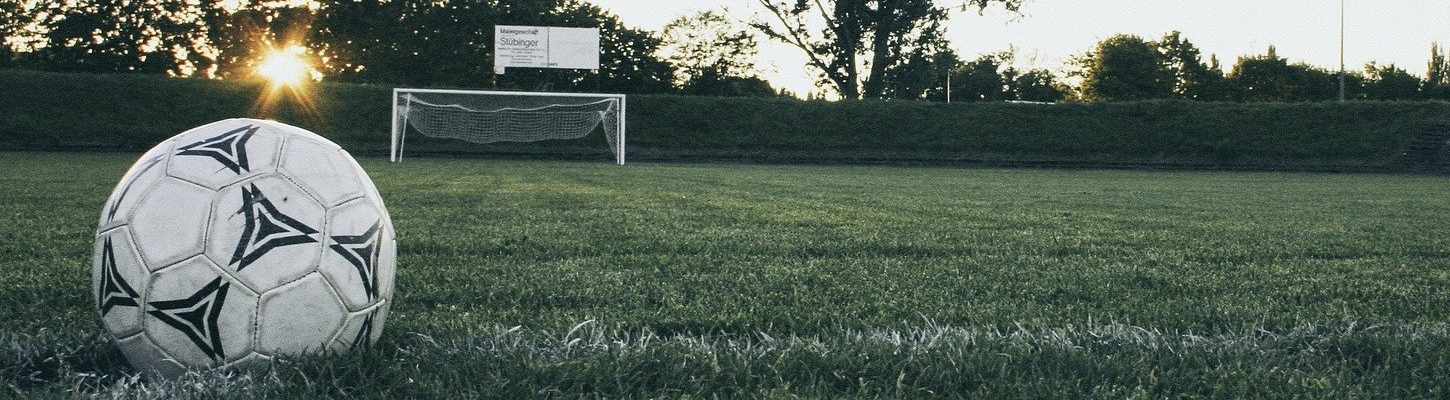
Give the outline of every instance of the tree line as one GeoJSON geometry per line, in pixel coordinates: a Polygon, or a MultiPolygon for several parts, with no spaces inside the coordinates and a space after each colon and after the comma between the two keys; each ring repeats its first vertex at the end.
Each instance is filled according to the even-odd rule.
{"type": "Polygon", "coordinates": [[[750,25],[774,40],[794,46],[809,56],[808,65],[818,72],[818,85],[829,88],[844,98],[896,98],[963,101],[1117,101],[1159,99],[1183,99],[1209,101],[1320,101],[1340,99],[1407,100],[1435,99],[1450,100],[1450,69],[1445,50],[1432,42],[1428,72],[1423,80],[1394,65],[1368,64],[1360,71],[1332,71],[1301,63],[1290,63],[1270,47],[1266,54],[1241,57],[1226,71],[1214,55],[1205,60],[1200,50],[1177,31],[1155,41],[1132,35],[1118,35],[1102,40],[1092,50],[1071,59],[1064,77],[1046,69],[1018,69],[1011,50],[966,61],[947,46],[943,27],[953,6],[963,11],[979,11],[995,5],[1017,13],[1024,0],[967,0],[945,6],[929,0],[827,0],[810,2],[797,0],[754,0],[767,11],[766,18],[750,25]]]}
{"type": "Polygon", "coordinates": [[[663,41],[654,33],[625,26],[616,17],[579,0],[484,0],[462,1],[407,0],[363,0],[328,2],[285,0],[79,0],[63,2],[0,0],[0,31],[6,40],[0,66],[73,72],[145,73],[227,79],[248,77],[269,49],[296,45],[305,46],[315,70],[331,81],[420,86],[488,87],[516,89],[589,90],[634,93],[664,93],[673,90],[673,66],[656,55],[663,41]],[[595,71],[515,69],[495,76],[491,63],[495,24],[595,27],[601,30],[601,67],[595,71]]]}
{"type": "Polygon", "coordinates": [[[1371,62],[1359,70],[1334,71],[1302,63],[1292,63],[1276,54],[1276,47],[1270,46],[1265,54],[1242,56],[1226,71],[1215,56],[1204,57],[1199,49],[1177,32],[1171,32],[1156,41],[1130,35],[1116,35],[1100,41],[1092,51],[1076,58],[1071,63],[1077,68],[1069,74],[1082,79],[1073,94],[1084,101],[1110,101],[1156,99],[1176,99],[1250,102],[1267,101],[1386,100],[1450,100],[1450,67],[1445,50],[1436,43],[1430,43],[1426,77],[1418,77],[1393,64],[1383,65],[1371,62]]]}
{"type": "Polygon", "coordinates": [[[1216,101],[1321,101],[1341,98],[1395,100],[1450,99],[1450,68],[1444,47],[1431,43],[1428,75],[1419,78],[1394,65],[1367,64],[1362,70],[1340,72],[1288,61],[1269,48],[1266,54],[1239,57],[1227,70],[1215,56],[1205,56],[1177,31],[1154,41],[1131,35],[1112,36],[1071,61],[1062,74],[1045,69],[1018,69],[1009,51],[966,60],[954,52],[945,38],[945,24],[952,13],[999,7],[1016,12],[1025,0],[961,0],[945,5],[929,0],[754,0],[765,12],[756,20],[742,21],[715,10],[681,17],[658,32],[630,28],[611,14],[583,0],[357,0],[326,2],[299,0],[76,0],[63,2],[0,0],[0,68],[25,68],[69,72],[138,73],[228,79],[249,77],[269,48],[304,45],[317,73],[332,81],[396,85],[732,96],[774,96],[786,94],[771,87],[753,61],[762,39],[789,44],[804,53],[821,89],[834,97],[853,99],[920,99],[938,101],[1114,101],[1156,99],[1216,101]],[[492,73],[494,25],[598,27],[601,32],[600,70],[512,69],[501,75],[492,73]]]}

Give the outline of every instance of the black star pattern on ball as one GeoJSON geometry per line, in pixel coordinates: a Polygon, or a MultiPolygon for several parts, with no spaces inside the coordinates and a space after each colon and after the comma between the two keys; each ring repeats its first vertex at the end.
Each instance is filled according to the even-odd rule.
{"type": "Polygon", "coordinates": [[[139,307],[137,300],[140,296],[127,282],[117,269],[111,237],[107,237],[103,245],[101,261],[101,281],[98,296],[98,306],[102,316],[108,314],[110,310],[117,306],[134,307],[139,307]]]}
{"type": "Polygon", "coordinates": [[[254,183],[242,190],[242,206],[238,213],[245,215],[245,228],[228,265],[235,265],[238,273],[267,253],[276,248],[319,241],[313,237],[318,231],[295,219],[280,212],[271,201],[259,190],[254,183]]]}
{"type": "Polygon", "coordinates": [[[129,192],[132,186],[136,183],[136,179],[164,160],[164,156],[158,156],[145,161],[143,168],[139,170],[136,174],[132,175],[133,179],[125,185],[122,191],[108,208],[107,217],[108,222],[112,221],[119,209],[120,205],[129,192]]]}
{"type": "Polygon", "coordinates": [[[157,301],[149,303],[152,308],[148,313],[173,328],[183,333],[204,353],[213,360],[219,360],[224,358],[218,321],[230,284],[218,277],[187,298],[175,300],[157,301]]]}
{"type": "Polygon", "coordinates": [[[352,343],[349,348],[350,350],[359,348],[361,346],[367,346],[372,334],[374,324],[374,320],[379,310],[375,309],[374,311],[370,312],[363,322],[352,343]]]}
{"type": "Polygon", "coordinates": [[[179,148],[176,154],[180,156],[206,156],[214,159],[235,173],[239,174],[243,171],[250,171],[247,156],[246,143],[260,127],[256,125],[248,125],[227,132],[212,138],[207,139],[179,148]]]}
{"type": "Polygon", "coordinates": [[[377,299],[378,293],[376,271],[380,248],[377,234],[380,229],[380,221],[374,223],[367,231],[360,235],[350,236],[351,235],[332,236],[333,243],[329,247],[353,265],[360,277],[369,300],[377,299]]]}

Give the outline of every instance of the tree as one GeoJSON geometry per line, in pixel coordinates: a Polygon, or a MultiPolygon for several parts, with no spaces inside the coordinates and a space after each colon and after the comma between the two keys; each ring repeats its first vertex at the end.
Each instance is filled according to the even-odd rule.
{"type": "MultiPolygon", "coordinates": [[[[1039,102],[1056,102],[1065,98],[1065,91],[1050,71],[1043,69],[1020,70],[1013,65],[1016,57],[1015,50],[1010,49],[1002,52],[982,55],[970,62],[960,63],[951,73],[951,100],[968,102],[1017,100],[1039,102]]],[[[941,101],[945,99],[945,94],[934,90],[927,99],[941,101]]]]}
{"type": "Polygon", "coordinates": [[[1372,61],[1365,66],[1365,79],[1364,86],[1367,97],[1371,99],[1382,100],[1413,100],[1422,98],[1420,91],[1422,84],[1421,79],[1392,64],[1380,66],[1372,61]]]}
{"type": "Polygon", "coordinates": [[[21,48],[31,47],[28,42],[35,40],[33,32],[29,31],[35,19],[35,12],[32,8],[32,4],[21,0],[0,0],[0,67],[9,67],[14,65],[21,48]]]}
{"type": "Polygon", "coordinates": [[[597,87],[600,91],[647,94],[654,93],[667,93],[673,90],[672,80],[674,76],[673,68],[667,61],[657,57],[661,44],[661,40],[648,31],[625,27],[614,15],[606,15],[595,6],[587,6],[598,19],[601,31],[601,68],[599,72],[600,83],[597,87]]]}
{"type": "Polygon", "coordinates": [[[1080,68],[1072,74],[1082,77],[1081,94],[1086,101],[1119,101],[1168,98],[1173,94],[1177,81],[1173,71],[1166,67],[1169,61],[1159,50],[1157,44],[1133,35],[1118,34],[1110,37],[1098,43],[1094,50],[1071,61],[1080,68]]]}
{"type": "Polygon", "coordinates": [[[1162,55],[1163,66],[1171,75],[1173,97],[1185,99],[1206,101],[1225,100],[1227,96],[1223,73],[1216,58],[1211,58],[1211,63],[1205,65],[1200,51],[1197,47],[1182,37],[1179,31],[1171,31],[1156,43],[1159,51],[1162,55]]]}
{"type": "Polygon", "coordinates": [[[427,38],[420,35],[425,27],[419,25],[427,3],[415,0],[359,0],[331,3],[319,10],[308,40],[316,48],[325,61],[321,66],[325,75],[334,80],[353,82],[389,82],[402,85],[417,85],[421,79],[414,76],[417,70],[408,68],[408,61],[417,54],[412,54],[427,38]]]}
{"type": "Polygon", "coordinates": [[[1022,101],[1039,102],[1059,102],[1066,98],[1068,93],[1065,86],[1057,82],[1054,74],[1044,69],[1033,69],[1022,72],[1010,68],[1011,75],[1008,81],[1008,91],[1013,99],[1022,101]]]}
{"type": "Polygon", "coordinates": [[[732,97],[775,97],[781,95],[765,80],[758,77],[722,76],[713,70],[706,70],[695,76],[678,88],[679,93],[688,95],[732,97]]]}
{"type": "MultiPolygon", "coordinates": [[[[1236,65],[1226,78],[1235,92],[1233,98],[1240,101],[1254,102],[1259,101],[1322,101],[1336,99],[1338,95],[1338,81],[1337,74],[1301,63],[1289,64],[1286,59],[1277,56],[1275,48],[1271,45],[1265,55],[1240,57],[1236,65]]],[[[1360,79],[1352,74],[1346,77],[1346,93],[1358,91],[1350,83],[1360,79]]]]}
{"type": "Polygon", "coordinates": [[[209,59],[201,68],[201,75],[210,77],[231,78],[251,76],[256,69],[258,62],[270,51],[291,45],[306,46],[307,34],[315,17],[314,9],[304,6],[296,6],[286,0],[249,0],[232,9],[220,7],[214,7],[206,10],[205,20],[207,29],[206,34],[211,49],[209,59]]]}
{"type": "MultiPolygon", "coordinates": [[[[767,20],[756,20],[750,24],[769,38],[794,46],[806,54],[808,66],[818,72],[820,84],[833,88],[842,98],[921,97],[925,92],[899,90],[905,87],[917,87],[915,83],[903,85],[899,80],[946,73],[950,67],[941,65],[935,54],[948,50],[943,25],[948,16],[946,9],[935,5],[931,0],[756,0],[767,12],[767,20]]],[[[1023,0],[970,0],[962,4],[963,9],[976,7],[980,10],[993,3],[1001,3],[1014,12],[1023,0]]]]}
{"type": "Polygon", "coordinates": [[[774,96],[774,91],[767,82],[759,78],[759,72],[755,65],[754,58],[758,53],[758,43],[754,34],[736,26],[723,15],[712,11],[706,11],[687,16],[683,16],[666,25],[662,32],[662,51],[675,68],[674,82],[684,94],[723,96],[774,96]]]}
{"type": "Polygon", "coordinates": [[[1094,50],[1071,61],[1079,68],[1071,74],[1083,78],[1079,94],[1085,101],[1113,101],[1173,98],[1206,101],[1228,100],[1228,86],[1217,58],[1211,56],[1208,63],[1204,63],[1201,51],[1177,31],[1172,31],[1157,41],[1148,41],[1134,35],[1115,35],[1098,43],[1094,50]]]}
{"type": "Polygon", "coordinates": [[[989,101],[1000,101],[1008,99],[1007,83],[1000,72],[1005,60],[1009,53],[983,55],[972,61],[963,64],[953,71],[951,81],[952,101],[970,102],[989,101]]]}
{"type": "MultiPolygon", "coordinates": [[[[488,86],[493,73],[490,63],[494,25],[504,19],[506,12],[498,1],[465,2],[461,1],[397,0],[361,0],[353,2],[335,2],[319,10],[309,41],[318,47],[325,61],[323,73],[337,80],[356,82],[382,82],[413,86],[446,85],[474,87],[488,86]]],[[[534,18],[551,10],[541,4],[527,11],[534,18]]]]}
{"type": "Polygon", "coordinates": [[[7,1],[0,4],[0,68],[6,68],[12,66],[16,57],[16,52],[13,45],[10,42],[19,35],[16,21],[17,10],[19,6],[18,2],[7,1]]]}
{"type": "Polygon", "coordinates": [[[1449,52],[1439,46],[1438,42],[1431,42],[1430,58],[1427,67],[1427,73],[1424,81],[1422,90],[1427,98],[1450,100],[1450,57],[1446,57],[1449,52]]]}
{"type": "Polygon", "coordinates": [[[169,73],[175,75],[191,75],[205,50],[201,4],[190,0],[80,0],[50,4],[40,13],[45,19],[36,22],[43,26],[45,46],[38,51],[46,68],[60,71],[169,73]]]}
{"type": "Polygon", "coordinates": [[[913,52],[900,68],[886,69],[884,79],[879,80],[886,85],[883,89],[880,97],[885,98],[910,99],[927,99],[934,93],[943,91],[945,83],[942,78],[951,72],[954,66],[959,64],[959,58],[950,48],[932,53],[922,52],[913,52]]]}
{"type": "Polygon", "coordinates": [[[1235,90],[1234,99],[1241,101],[1292,101],[1295,83],[1291,81],[1294,73],[1285,59],[1277,56],[1275,47],[1270,46],[1265,55],[1240,57],[1237,63],[1227,77],[1235,90]]]}
{"type": "Polygon", "coordinates": [[[318,47],[324,62],[325,74],[342,81],[387,83],[420,86],[496,87],[514,89],[616,91],[630,93],[661,93],[671,90],[672,71],[668,63],[655,57],[661,41],[647,32],[623,26],[617,18],[592,5],[575,0],[359,0],[331,3],[319,10],[310,40],[318,47]],[[493,62],[494,25],[593,27],[601,30],[601,66],[597,72],[555,69],[512,69],[501,75],[494,75],[493,62]]]}

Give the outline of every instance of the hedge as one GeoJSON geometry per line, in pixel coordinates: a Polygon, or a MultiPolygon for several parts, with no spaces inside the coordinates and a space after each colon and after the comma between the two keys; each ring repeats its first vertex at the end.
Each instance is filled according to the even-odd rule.
{"type": "MultiPolygon", "coordinates": [[[[695,160],[976,164],[1104,165],[1233,168],[1403,169],[1412,157],[1416,168],[1444,165],[1444,137],[1450,130],[1450,102],[1215,103],[1172,101],[1074,104],[972,103],[949,104],[914,101],[808,101],[774,98],[721,98],[662,95],[631,95],[628,99],[628,146],[631,160],[695,160]]],[[[355,153],[382,154],[388,146],[390,87],[332,83],[313,84],[300,95],[285,91],[267,97],[268,85],[258,81],[182,79],[150,75],[67,74],[0,69],[0,149],[97,149],[139,151],[188,128],[231,116],[270,118],[297,125],[331,138],[355,153]]],[[[410,149],[433,153],[480,152],[514,156],[593,156],[607,149],[598,136],[560,143],[480,145],[430,139],[409,135],[410,149]]]]}

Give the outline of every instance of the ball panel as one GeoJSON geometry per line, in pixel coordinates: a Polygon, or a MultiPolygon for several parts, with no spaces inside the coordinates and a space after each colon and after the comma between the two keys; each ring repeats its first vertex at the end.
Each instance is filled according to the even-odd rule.
{"type": "Polygon", "coordinates": [[[210,258],[223,265],[249,287],[258,292],[263,292],[300,278],[315,269],[321,256],[325,213],[325,209],[299,188],[280,176],[268,175],[229,187],[219,192],[207,252],[210,258]]]}
{"type": "Polygon", "coordinates": [[[327,251],[323,254],[319,271],[336,287],[349,310],[360,310],[374,304],[381,297],[382,281],[380,274],[386,272],[391,279],[391,268],[382,267],[387,260],[381,257],[384,250],[383,245],[391,235],[387,225],[377,209],[365,198],[358,198],[328,211],[327,251]]]}
{"type": "Polygon", "coordinates": [[[383,241],[379,257],[379,264],[378,277],[380,297],[385,300],[392,300],[396,273],[397,246],[397,242],[393,231],[391,225],[387,225],[387,238],[383,241]]]}
{"type": "Polygon", "coordinates": [[[271,361],[274,358],[257,352],[252,352],[238,360],[230,363],[225,364],[221,367],[230,369],[231,368],[247,367],[259,365],[263,365],[271,361]]]}
{"type": "Polygon", "coordinates": [[[363,188],[361,190],[381,212],[386,220],[391,221],[390,215],[380,194],[374,183],[371,179],[369,174],[363,169],[359,163],[353,161],[352,165],[355,170],[356,175],[363,184],[363,188]]]}
{"type": "Polygon", "coordinates": [[[186,371],[186,367],[162,352],[158,346],[145,335],[139,334],[117,339],[116,345],[131,364],[143,372],[168,377],[178,376],[186,371]]]}
{"type": "Polygon", "coordinates": [[[158,180],[164,177],[167,154],[170,150],[169,142],[165,142],[142,156],[126,173],[108,198],[102,210],[100,221],[100,231],[123,224],[131,219],[132,209],[136,207],[143,193],[156,184],[158,180]]]}
{"type": "Polygon", "coordinates": [[[145,333],[168,355],[187,366],[214,366],[240,358],[251,351],[254,325],[254,313],[258,296],[244,286],[230,279],[223,270],[204,257],[194,257],[179,264],[154,273],[148,291],[144,323],[145,333]]]}
{"type": "Polygon", "coordinates": [[[341,327],[348,314],[335,292],[321,275],[313,274],[263,294],[260,300],[258,311],[257,352],[270,355],[296,355],[323,350],[341,327]]]}
{"type": "Polygon", "coordinates": [[[298,138],[329,144],[335,149],[341,148],[322,136],[308,130],[295,126],[281,122],[269,120],[253,120],[267,124],[282,133],[289,137],[298,138]]]}
{"type": "Polygon", "coordinates": [[[387,321],[392,303],[391,298],[382,301],[374,315],[373,328],[369,339],[370,343],[377,343],[381,336],[387,321]]]}
{"type": "Polygon", "coordinates": [[[175,179],[167,178],[159,181],[155,187],[145,193],[131,218],[130,225],[139,253],[151,269],[174,264],[186,258],[200,253],[204,243],[214,192],[204,188],[175,179]]]}
{"type": "Polygon", "coordinates": [[[381,333],[384,320],[386,316],[386,307],[383,302],[363,310],[351,313],[347,318],[342,327],[332,341],[332,346],[336,348],[353,349],[374,344],[381,333]]]}
{"type": "Polygon", "coordinates": [[[333,143],[308,140],[304,137],[291,137],[284,145],[280,162],[283,173],[318,199],[325,205],[331,207],[361,195],[358,189],[362,185],[354,167],[355,161],[333,143]]]}
{"type": "Polygon", "coordinates": [[[170,154],[171,160],[167,169],[169,175],[216,190],[248,178],[274,171],[278,149],[282,140],[282,133],[262,121],[246,119],[228,119],[195,128],[177,136],[175,148],[170,154]]]}
{"type": "Polygon", "coordinates": [[[141,330],[142,306],[145,301],[141,294],[145,292],[149,272],[142,262],[132,242],[130,233],[124,226],[101,233],[96,243],[92,273],[92,292],[95,296],[96,305],[106,328],[114,337],[127,336],[137,333],[141,330]]]}
{"type": "Polygon", "coordinates": [[[357,173],[364,185],[362,190],[377,212],[381,215],[383,238],[379,252],[378,269],[378,286],[381,299],[391,299],[393,290],[396,270],[397,250],[396,234],[392,224],[390,214],[380,194],[368,175],[357,162],[351,164],[357,169],[357,173]]]}

